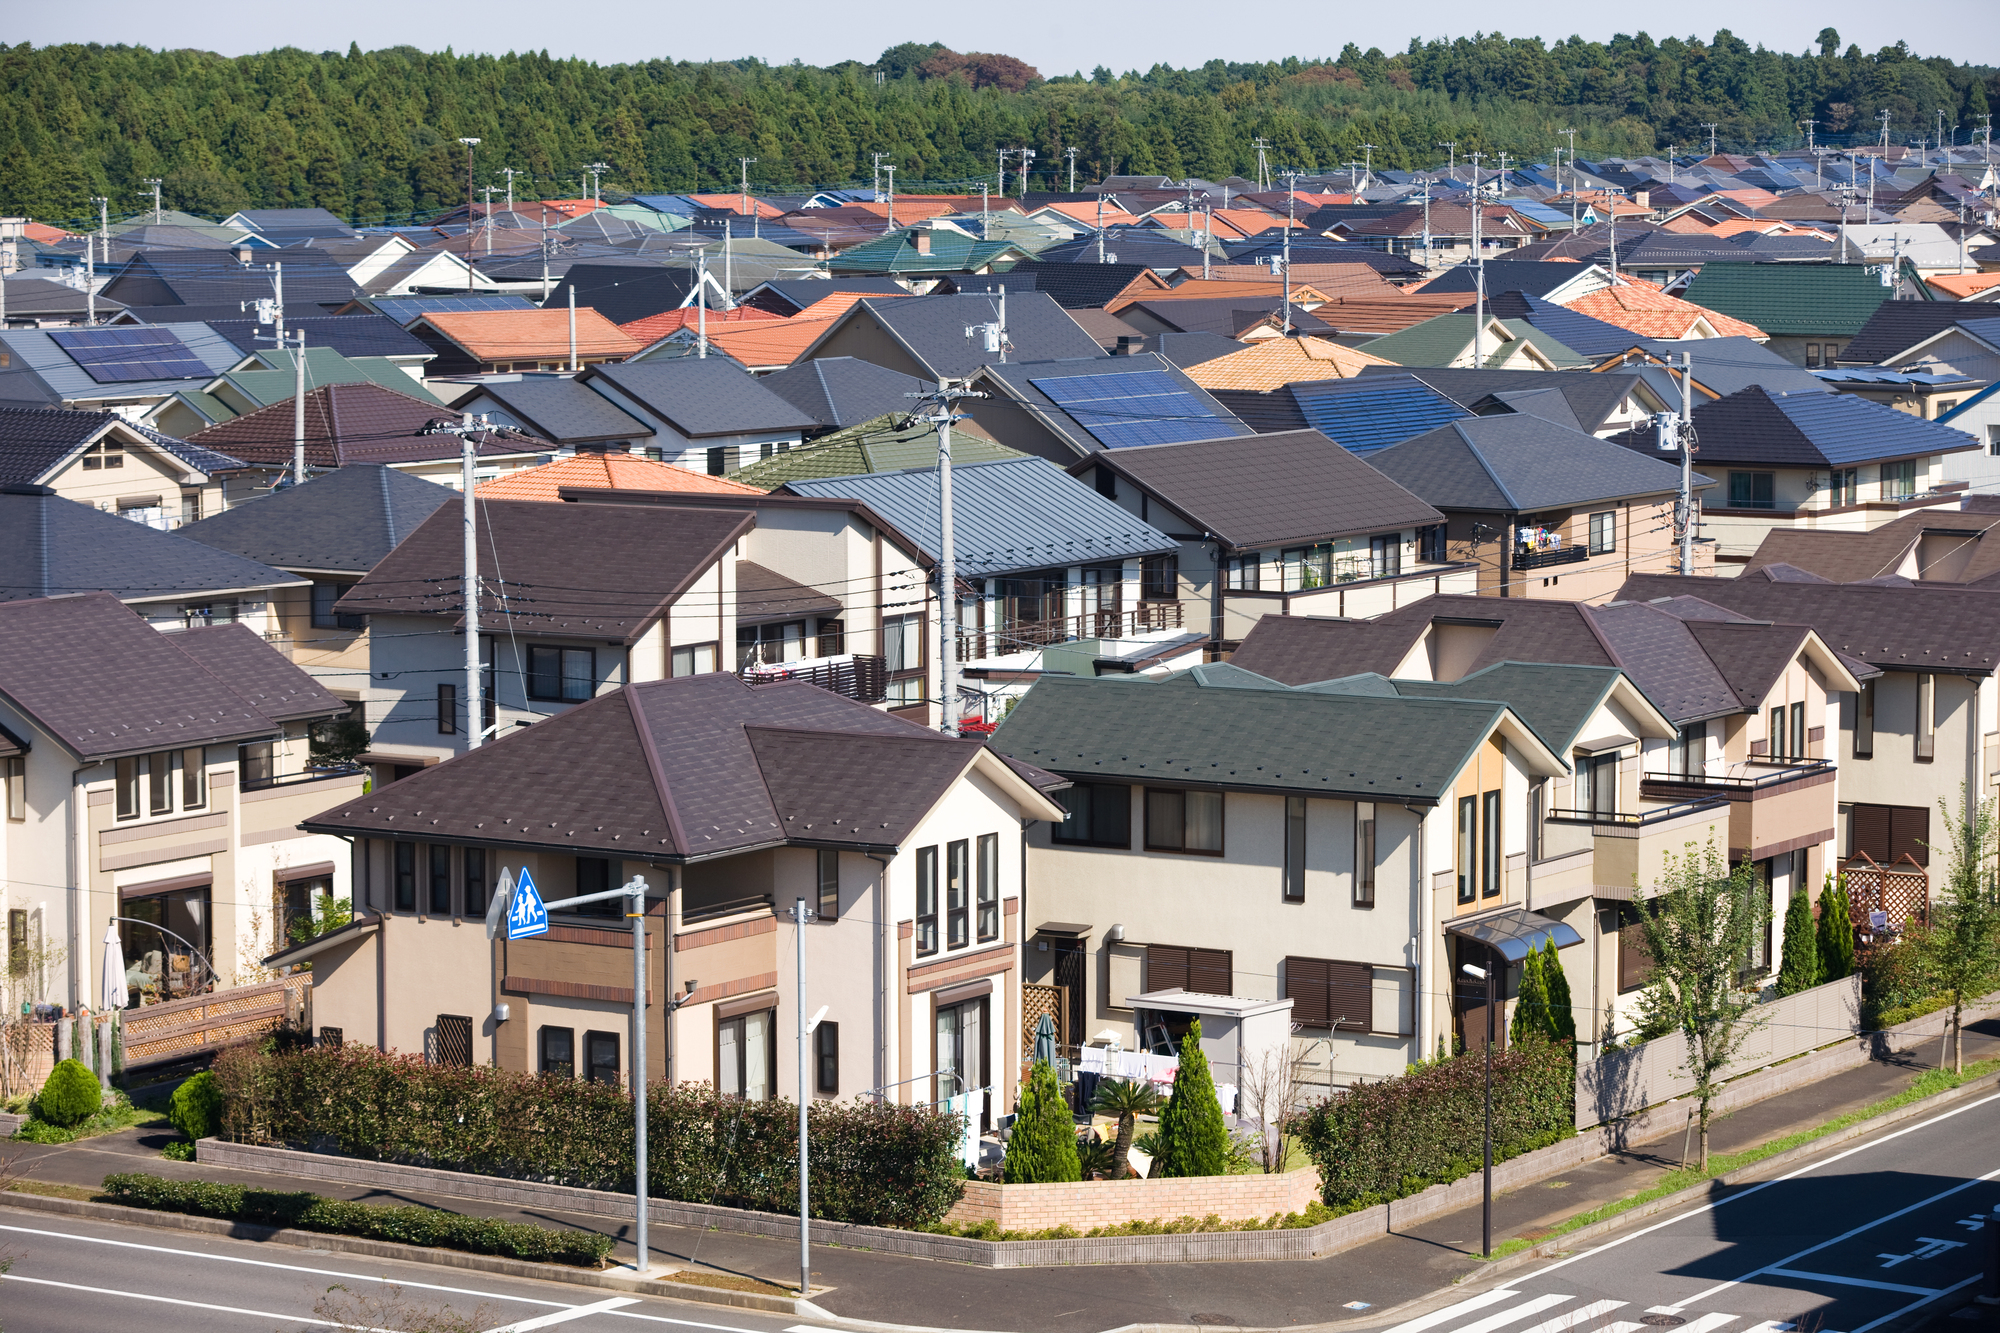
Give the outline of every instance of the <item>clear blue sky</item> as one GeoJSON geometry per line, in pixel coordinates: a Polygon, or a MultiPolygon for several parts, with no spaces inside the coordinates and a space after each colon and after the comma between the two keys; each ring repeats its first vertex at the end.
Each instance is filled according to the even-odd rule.
{"type": "MultiPolygon", "coordinates": [[[[493,0],[467,7],[347,0],[335,4],[163,5],[156,0],[99,0],[87,5],[24,4],[7,22],[8,40],[197,47],[232,55],[289,45],[311,50],[412,45],[428,50],[490,51],[536,48],[606,63],[648,58],[802,60],[816,64],[872,59],[887,46],[912,39],[1017,56],[1049,75],[1107,65],[1120,72],[1157,63],[1197,66],[1209,59],[1248,60],[1336,55],[1346,42],[1400,51],[1411,39],[1468,35],[1501,19],[1501,31],[1556,40],[1576,33],[1595,40],[1638,29],[1633,7],[1561,0],[1530,6],[1496,6],[1451,0],[1419,6],[1335,6],[1320,0],[1273,0],[1241,10],[1185,0],[1055,10],[1038,6],[829,5],[822,0],[760,0],[748,5],[681,5],[616,0],[575,8],[526,0],[493,0]]],[[[2000,64],[2000,7],[1991,0],[1933,0],[1912,13],[1896,5],[1835,0],[1813,6],[1742,3],[1738,0],[1687,0],[1666,9],[1642,6],[1655,21],[1670,11],[1679,36],[1707,36],[1725,25],[1750,43],[1803,52],[1825,24],[1868,52],[1904,39],[1917,54],[2000,64]]]]}

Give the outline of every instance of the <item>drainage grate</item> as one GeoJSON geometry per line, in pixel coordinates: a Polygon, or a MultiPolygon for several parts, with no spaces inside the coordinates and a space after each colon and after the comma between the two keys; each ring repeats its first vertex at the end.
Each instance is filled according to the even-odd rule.
{"type": "Polygon", "coordinates": [[[1646,1325],[1663,1328],[1679,1327],[1687,1322],[1684,1317],[1668,1314],[1653,1314],[1640,1317],[1640,1322],[1646,1325]]]}
{"type": "Polygon", "coordinates": [[[1190,1323],[1199,1326],[1234,1326],[1236,1322],[1232,1316],[1222,1313],[1205,1312],[1193,1314],[1189,1316],[1190,1323]]]}

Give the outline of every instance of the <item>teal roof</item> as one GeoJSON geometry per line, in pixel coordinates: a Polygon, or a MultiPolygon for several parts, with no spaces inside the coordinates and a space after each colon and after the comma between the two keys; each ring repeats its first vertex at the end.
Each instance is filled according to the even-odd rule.
{"type": "MultiPolygon", "coordinates": [[[[330,384],[371,382],[422,401],[441,402],[431,391],[389,359],[378,357],[347,358],[329,348],[307,347],[306,354],[307,391],[330,384]]],[[[296,374],[290,350],[259,350],[258,358],[282,368],[234,370],[221,377],[261,407],[291,399],[296,389],[296,374]]],[[[225,410],[224,420],[235,415],[225,410]]]]}
{"type": "MultiPolygon", "coordinates": [[[[901,425],[893,414],[885,414],[749,465],[732,474],[730,479],[769,490],[796,481],[897,471],[934,466],[938,455],[937,433],[929,423],[920,421],[901,425]]],[[[1023,453],[964,432],[953,435],[952,452],[954,465],[1027,457],[1023,453]]]]}
{"type": "MultiPolygon", "coordinates": [[[[1419,367],[1447,367],[1466,355],[1473,339],[1474,316],[1469,313],[1441,315],[1364,344],[1362,351],[1400,365],[1419,367]]],[[[1557,368],[1584,367],[1591,362],[1523,319],[1495,320],[1517,338],[1533,345],[1557,368]]],[[[1502,368],[1513,351],[1513,343],[1500,343],[1490,348],[1484,369],[1502,368]]]]}
{"type": "Polygon", "coordinates": [[[990,266],[1002,272],[1028,257],[1020,245],[1002,240],[983,240],[951,230],[931,229],[931,254],[919,254],[910,231],[900,231],[845,250],[831,260],[828,266],[835,274],[882,273],[949,273],[975,271],[990,266]]]}
{"type": "Polygon", "coordinates": [[[1771,335],[1850,336],[1858,333],[1880,305],[1894,295],[1866,265],[1773,263],[1705,263],[1681,295],[1688,301],[1753,324],[1771,335]]]}

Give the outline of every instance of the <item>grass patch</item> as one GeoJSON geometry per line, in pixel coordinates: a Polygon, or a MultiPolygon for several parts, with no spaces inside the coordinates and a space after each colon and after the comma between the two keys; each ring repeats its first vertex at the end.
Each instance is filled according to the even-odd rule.
{"type": "Polygon", "coordinates": [[[940,1223],[921,1229],[930,1233],[980,1240],[1006,1242],[1259,1231],[1307,1228],[1371,1205],[1361,1204],[1335,1208],[1313,1200],[1304,1210],[1262,1218],[1226,1220],[1214,1213],[1199,1218],[1189,1215],[1163,1220],[1137,1220],[1079,1231],[1066,1225],[1038,1231],[1003,1231],[991,1220],[966,1224],[940,1223]]]}
{"type": "Polygon", "coordinates": [[[795,1294],[792,1289],[745,1276],[731,1274],[686,1272],[681,1271],[658,1280],[679,1284],[757,1294],[789,1297],[795,1294]]]}
{"type": "Polygon", "coordinates": [[[2000,1056],[1967,1065],[1962,1075],[1945,1069],[1929,1070],[1900,1092],[1816,1126],[1733,1153],[1712,1156],[1706,1173],[1696,1166],[1670,1171],[1651,1187],[1574,1216],[1531,1235],[1508,1240],[1480,1259],[1496,1260],[1626,1212],[1640,1206],[1825,1137],[1865,1121],[1953,1089],[2000,1070],[2000,1056]]]}
{"type": "Polygon", "coordinates": [[[100,1110],[80,1124],[72,1127],[59,1126],[34,1118],[27,1119],[13,1137],[17,1140],[47,1145],[60,1145],[136,1127],[149,1128],[166,1124],[168,1118],[161,1111],[148,1107],[135,1106],[124,1093],[114,1093],[114,1104],[100,1110]]]}
{"type": "Polygon", "coordinates": [[[102,1197],[98,1192],[81,1186],[23,1179],[18,1179],[7,1187],[12,1192],[48,1197],[62,1198],[80,1201],[95,1201],[102,1197]]]}

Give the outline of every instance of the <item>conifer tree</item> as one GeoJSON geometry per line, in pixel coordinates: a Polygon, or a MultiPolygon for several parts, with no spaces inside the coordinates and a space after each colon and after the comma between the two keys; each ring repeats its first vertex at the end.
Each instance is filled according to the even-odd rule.
{"type": "Polygon", "coordinates": [[[1008,1141],[1005,1162],[1005,1180],[1009,1183],[1075,1182],[1081,1178],[1075,1124],[1052,1069],[1047,1061],[1036,1061],[1017,1104],[1017,1116],[1008,1141]]]}
{"type": "Polygon", "coordinates": [[[1160,1117],[1157,1134],[1160,1150],[1150,1174],[1154,1177],[1186,1177],[1220,1175],[1228,1172],[1229,1140],[1208,1062],[1200,1047],[1201,1026],[1197,1019],[1183,1040],[1173,1092],[1160,1117]]]}
{"type": "Polygon", "coordinates": [[[1554,1039],[1571,1043],[1573,1050],[1577,1031],[1573,997],[1558,951],[1552,937],[1545,940],[1541,962],[1542,978],[1546,995],[1552,1035],[1554,1039]]]}
{"type": "Polygon", "coordinates": [[[1821,983],[1843,979],[1853,973],[1855,962],[1854,933],[1845,885],[1832,873],[1827,872],[1820,897],[1817,931],[1818,954],[1821,983]]]}
{"type": "Polygon", "coordinates": [[[1780,972],[1776,983],[1779,996],[1791,995],[1820,985],[1822,977],[1817,926],[1811,914],[1809,895],[1803,891],[1792,895],[1785,917],[1780,972]]]}
{"type": "Polygon", "coordinates": [[[1508,1030],[1509,1044],[1518,1044],[1524,1040],[1547,1040],[1551,1035],[1548,1007],[1548,997],[1543,978],[1542,954],[1536,951],[1529,953],[1523,963],[1515,1008],[1508,1030]]]}

